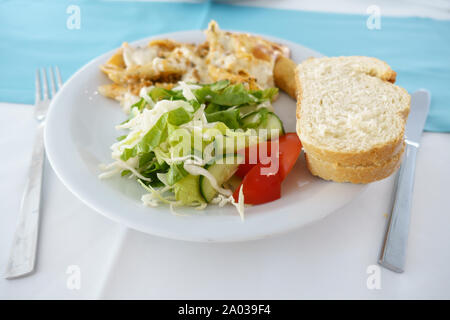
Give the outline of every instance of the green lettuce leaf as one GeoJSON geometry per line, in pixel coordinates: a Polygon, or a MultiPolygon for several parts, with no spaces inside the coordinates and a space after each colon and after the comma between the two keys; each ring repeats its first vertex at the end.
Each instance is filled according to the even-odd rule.
{"type": "Polygon", "coordinates": [[[167,183],[171,186],[183,178],[188,175],[188,173],[184,168],[182,163],[178,164],[174,164],[170,166],[170,168],[167,173],[167,183]]]}
{"type": "Polygon", "coordinates": [[[205,113],[208,122],[221,122],[225,124],[228,128],[232,129],[236,129],[240,128],[240,114],[239,109],[227,109],[227,110],[210,113],[205,113]]]}
{"type": "Polygon", "coordinates": [[[245,88],[243,84],[234,84],[236,85],[231,85],[225,88],[219,92],[211,91],[211,97],[210,102],[220,105],[227,106],[236,106],[249,103],[249,102],[255,101],[245,88]]]}
{"type": "Polygon", "coordinates": [[[125,139],[126,137],[127,139],[127,135],[123,135],[116,138],[117,141],[121,141],[125,139]]]}
{"type": "Polygon", "coordinates": [[[132,173],[131,172],[130,170],[122,170],[121,173],[122,178],[123,177],[128,175],[132,173]]]}
{"type": "Polygon", "coordinates": [[[229,80],[221,80],[217,82],[210,85],[210,89],[215,92],[217,92],[229,86],[230,82],[229,80]]]}
{"type": "Polygon", "coordinates": [[[154,152],[151,152],[147,153],[141,154],[139,158],[138,169],[142,171],[143,170],[145,170],[151,166],[155,161],[155,156],[154,152]]]}
{"type": "Polygon", "coordinates": [[[274,97],[278,94],[278,88],[267,88],[269,89],[252,91],[249,93],[259,101],[256,103],[260,103],[266,101],[272,101],[274,97]]]}
{"type": "Polygon", "coordinates": [[[141,98],[139,101],[132,105],[130,109],[134,108],[134,107],[138,108],[139,111],[142,112],[146,106],[147,103],[146,102],[144,98],[141,98]]]}
{"type": "Polygon", "coordinates": [[[181,91],[175,91],[162,88],[158,87],[155,87],[150,90],[148,94],[152,99],[152,100],[156,102],[162,100],[186,100],[183,95],[181,91]]]}
{"type": "Polygon", "coordinates": [[[185,108],[181,107],[180,108],[173,110],[168,113],[168,121],[171,125],[178,126],[182,124],[186,123],[190,121],[192,117],[190,113],[185,110],[185,108]]]}
{"type": "Polygon", "coordinates": [[[132,148],[125,149],[120,158],[124,161],[141,154],[150,152],[154,148],[158,146],[162,142],[166,140],[167,136],[167,125],[168,113],[166,113],[160,117],[160,118],[156,123],[144,136],[136,145],[132,148]]]}
{"type": "Polygon", "coordinates": [[[251,104],[258,104],[265,101],[271,101],[278,93],[278,88],[272,88],[261,90],[248,91],[243,84],[232,84],[227,80],[223,80],[209,85],[204,85],[199,89],[193,90],[199,103],[206,103],[213,104],[224,107],[241,106],[251,104]]]}

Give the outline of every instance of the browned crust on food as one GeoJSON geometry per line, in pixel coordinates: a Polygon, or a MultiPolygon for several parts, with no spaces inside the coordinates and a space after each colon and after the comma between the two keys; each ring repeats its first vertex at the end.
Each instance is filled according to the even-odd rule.
{"type": "Polygon", "coordinates": [[[156,46],[163,48],[164,48],[169,51],[171,51],[180,46],[180,43],[177,42],[169,39],[157,39],[155,40],[151,40],[148,44],[149,47],[156,46]]]}
{"type": "Polygon", "coordinates": [[[383,179],[389,176],[397,170],[401,163],[405,147],[405,143],[400,152],[391,159],[385,162],[381,165],[363,166],[342,166],[336,163],[324,161],[305,153],[306,164],[310,172],[314,175],[326,180],[329,180],[337,182],[346,182],[364,184],[383,179]]]}
{"type": "Polygon", "coordinates": [[[386,77],[387,78],[382,80],[385,80],[394,84],[396,80],[396,74],[397,76],[396,72],[391,69],[390,70],[387,75],[386,77]]]}
{"type": "Polygon", "coordinates": [[[297,66],[295,62],[288,58],[283,56],[279,56],[275,63],[274,70],[273,72],[274,76],[275,85],[288,94],[294,99],[296,99],[296,76],[295,71],[297,66]]]}

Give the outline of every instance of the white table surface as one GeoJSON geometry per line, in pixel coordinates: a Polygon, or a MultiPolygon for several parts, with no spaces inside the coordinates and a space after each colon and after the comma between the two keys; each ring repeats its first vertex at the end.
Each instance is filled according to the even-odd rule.
{"type": "MultiPolygon", "coordinates": [[[[11,281],[0,279],[0,298],[7,299],[47,299],[114,298],[187,299],[307,299],[322,298],[389,299],[450,299],[450,204],[448,187],[450,180],[450,134],[425,133],[418,156],[409,243],[405,273],[397,274],[381,268],[380,289],[367,289],[368,267],[376,264],[390,210],[394,177],[370,185],[365,192],[351,203],[320,222],[287,234],[269,239],[244,243],[222,244],[191,243],[164,239],[140,233],[110,221],[86,206],[64,187],[46,162],[44,178],[40,245],[36,273],[28,277],[11,281]],[[81,289],[71,289],[67,284],[71,275],[66,272],[71,265],[80,269],[81,289]]],[[[25,183],[36,124],[32,116],[33,106],[0,103],[0,149],[2,153],[0,171],[0,273],[5,269],[21,197],[25,183]]],[[[441,7],[449,3],[444,1],[434,1],[432,5],[422,5],[423,1],[413,1],[414,5],[402,11],[402,15],[428,15],[437,18],[449,18],[441,7]]],[[[315,1],[300,5],[294,1],[280,1],[280,6],[301,9],[321,10],[315,1]]],[[[389,2],[379,0],[388,13],[395,15],[399,5],[389,7],[389,2]]],[[[347,1],[349,13],[355,10],[355,1],[347,1]]],[[[274,6],[266,1],[252,1],[263,5],[274,6]]],[[[330,1],[321,1],[330,4],[325,11],[333,11],[330,1]]]]}

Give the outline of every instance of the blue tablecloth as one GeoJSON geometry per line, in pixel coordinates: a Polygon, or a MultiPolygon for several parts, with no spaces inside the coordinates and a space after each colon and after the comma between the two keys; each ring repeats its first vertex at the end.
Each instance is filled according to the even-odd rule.
{"type": "Polygon", "coordinates": [[[377,57],[388,62],[398,74],[397,83],[411,92],[420,88],[428,88],[432,94],[432,106],[426,125],[428,131],[450,132],[450,22],[421,18],[403,18],[381,17],[381,29],[370,30],[366,27],[367,15],[333,14],[237,6],[206,1],[198,3],[175,3],[112,1],[64,1],[58,0],[30,1],[0,1],[0,101],[24,103],[33,103],[35,67],[42,66],[59,65],[66,79],[85,63],[104,52],[119,46],[124,41],[131,41],[153,35],[181,30],[204,29],[210,19],[216,19],[222,28],[260,33],[287,39],[309,47],[330,56],[341,55],[364,55],[377,57]],[[66,11],[71,4],[80,7],[80,29],[67,29],[67,21],[71,14],[66,11]]]}

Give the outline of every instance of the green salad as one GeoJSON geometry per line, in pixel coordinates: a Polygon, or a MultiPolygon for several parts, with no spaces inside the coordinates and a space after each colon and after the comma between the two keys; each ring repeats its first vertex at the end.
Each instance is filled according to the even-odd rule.
{"type": "Polygon", "coordinates": [[[238,204],[233,200],[231,187],[228,183],[243,160],[239,151],[250,145],[283,133],[283,124],[273,111],[271,103],[278,93],[278,89],[274,88],[254,91],[248,90],[241,84],[232,84],[226,80],[207,85],[187,84],[181,81],[176,88],[169,90],[157,87],[143,88],[138,101],[131,106],[128,119],[115,128],[125,130],[125,134],[116,139],[119,140],[111,146],[113,162],[105,166],[101,178],[119,174],[124,177],[134,178],[148,193],[143,195],[142,200],[145,205],[156,206],[164,203],[169,204],[171,208],[179,206],[192,206],[203,208],[210,203],[222,205],[230,203],[236,206],[240,214],[243,215],[243,195],[240,195],[238,204]]]}

